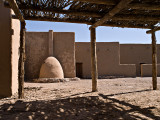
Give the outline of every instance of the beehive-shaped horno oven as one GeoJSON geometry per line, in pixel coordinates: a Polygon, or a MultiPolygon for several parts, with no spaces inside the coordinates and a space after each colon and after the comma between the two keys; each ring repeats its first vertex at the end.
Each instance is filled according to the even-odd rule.
{"type": "Polygon", "coordinates": [[[44,62],[41,67],[40,72],[39,78],[57,78],[61,79],[64,78],[64,75],[62,67],[59,61],[54,57],[48,57],[44,62]]]}

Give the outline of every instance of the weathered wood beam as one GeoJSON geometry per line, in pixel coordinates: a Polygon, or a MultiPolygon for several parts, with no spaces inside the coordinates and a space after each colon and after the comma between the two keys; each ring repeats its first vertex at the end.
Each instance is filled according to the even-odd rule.
{"type": "Polygon", "coordinates": [[[18,77],[19,85],[18,92],[18,96],[20,99],[24,98],[24,69],[25,55],[25,27],[26,23],[25,22],[21,22],[20,38],[20,44],[19,51],[20,55],[19,60],[19,65],[18,69],[19,67],[19,71],[18,74],[19,72],[18,77]]]}
{"type": "Polygon", "coordinates": [[[21,13],[15,0],[7,0],[5,1],[9,1],[8,2],[10,6],[13,10],[15,14],[21,22],[24,22],[25,20],[23,17],[23,15],[21,13]]]}
{"type": "Polygon", "coordinates": [[[127,8],[135,9],[146,10],[160,10],[160,5],[158,4],[145,4],[147,3],[143,4],[135,3],[134,4],[130,4],[127,8]]]}
{"type": "MultiPolygon", "coordinates": [[[[84,11],[86,12],[82,11],[84,12],[74,10],[70,10],[54,9],[48,8],[42,9],[41,7],[35,6],[37,7],[29,6],[31,7],[21,6],[20,4],[19,8],[23,10],[29,10],[27,9],[35,11],[49,12],[63,14],[71,15],[80,16],[85,16],[99,18],[103,17],[105,13],[101,13],[101,14],[94,12],[88,12],[84,11]]],[[[160,21],[160,16],[152,16],[148,17],[150,16],[138,15],[116,15],[111,19],[116,20],[129,20],[144,21],[160,21]]]]}
{"type": "MultiPolygon", "coordinates": [[[[127,9],[131,9],[146,10],[160,10],[160,5],[158,4],[153,4],[143,3],[145,4],[139,3],[131,3],[133,4],[129,4],[126,8],[127,9]]],[[[94,1],[90,0],[81,0],[83,1],[79,0],[82,2],[84,2],[88,1],[90,3],[98,4],[111,5],[112,6],[117,4],[116,1],[113,1],[109,0],[111,1],[101,0],[99,3],[99,0],[92,0],[94,1]]],[[[6,7],[10,7],[8,3],[4,2],[4,6],[6,7]]],[[[80,1],[78,0],[72,0],[75,1],[80,1]]]]}
{"type": "Polygon", "coordinates": [[[111,18],[121,10],[127,6],[131,1],[132,3],[132,0],[122,0],[110,11],[101,19],[92,25],[89,29],[93,28],[97,28],[95,27],[99,26],[109,19],[111,18]]]}
{"type": "Polygon", "coordinates": [[[127,28],[133,28],[146,29],[150,29],[152,27],[142,25],[138,25],[128,24],[121,24],[109,23],[105,23],[100,26],[114,27],[127,28]]]}
{"type": "Polygon", "coordinates": [[[71,23],[75,23],[88,24],[89,25],[94,23],[89,22],[84,20],[85,21],[80,20],[68,19],[64,19],[54,18],[40,17],[25,17],[25,20],[30,20],[39,21],[43,21],[56,22],[62,22],[71,23]]]}
{"type": "Polygon", "coordinates": [[[156,28],[146,31],[147,34],[151,34],[152,33],[160,30],[160,27],[154,27],[156,28]]]}
{"type": "MultiPolygon", "coordinates": [[[[65,19],[53,18],[39,17],[25,17],[25,20],[41,21],[43,21],[55,22],[59,22],[74,23],[78,23],[82,24],[93,25],[93,23],[85,20],[70,19],[65,19]]],[[[115,27],[128,28],[135,28],[146,29],[150,29],[152,28],[148,26],[138,25],[126,24],[122,25],[122,24],[109,23],[105,23],[105,24],[100,25],[103,26],[115,27]]],[[[15,19],[16,19],[14,15],[13,17],[15,19]]]]}
{"type": "MultiPolygon", "coordinates": [[[[149,10],[160,10],[160,5],[156,4],[141,3],[131,3],[133,4],[129,4],[126,8],[127,8],[130,9],[128,8],[134,9],[149,10]]],[[[97,4],[111,5],[115,5],[118,3],[114,0],[72,0],[75,1],[87,2],[97,4]]]]}
{"type": "Polygon", "coordinates": [[[49,12],[62,14],[66,14],[79,16],[83,16],[98,17],[102,17],[103,15],[98,13],[92,12],[83,12],[72,10],[68,10],[56,9],[46,8],[44,9],[39,6],[34,7],[32,6],[27,6],[29,7],[23,6],[20,5],[19,8],[23,10],[29,10],[27,9],[35,11],[49,12]]]}
{"type": "Polygon", "coordinates": [[[157,50],[156,39],[155,32],[156,31],[152,32],[152,78],[153,90],[157,90],[157,50]]]}
{"type": "Polygon", "coordinates": [[[112,18],[110,19],[115,20],[122,20],[125,21],[123,20],[128,21],[160,21],[160,16],[151,16],[137,15],[116,15],[112,18]]]}
{"type": "MultiPolygon", "coordinates": [[[[93,25],[93,23],[85,20],[79,20],[75,19],[77,20],[71,19],[63,19],[53,18],[39,17],[25,17],[25,20],[29,20],[42,21],[58,22],[75,23],[79,23],[82,24],[93,25]]],[[[100,25],[103,26],[114,27],[129,28],[134,28],[147,29],[151,29],[151,27],[147,26],[139,25],[125,24],[124,25],[112,23],[107,23],[100,25]]]]}
{"type": "Polygon", "coordinates": [[[116,3],[116,1],[112,0],[71,0],[74,1],[87,2],[96,4],[100,4],[111,5],[115,5],[116,3]]]}
{"type": "Polygon", "coordinates": [[[90,30],[91,36],[91,67],[92,81],[92,92],[94,92],[98,91],[97,86],[98,73],[97,66],[97,61],[96,46],[96,32],[95,28],[93,28],[90,30]]]}

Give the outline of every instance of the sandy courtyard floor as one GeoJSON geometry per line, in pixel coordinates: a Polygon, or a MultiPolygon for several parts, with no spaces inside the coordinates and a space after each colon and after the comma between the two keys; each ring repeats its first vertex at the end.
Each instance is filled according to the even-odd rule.
{"type": "MultiPolygon", "coordinates": [[[[76,81],[61,83],[25,83],[25,99],[21,100],[16,99],[16,95],[10,98],[6,98],[0,99],[0,120],[46,120],[44,119],[53,120],[143,120],[160,120],[160,90],[153,91],[152,88],[152,84],[151,77],[146,78],[130,78],[108,79],[98,79],[98,92],[91,92],[91,80],[84,80],[76,81]]],[[[160,78],[158,78],[158,88],[160,89],[160,78]]]]}

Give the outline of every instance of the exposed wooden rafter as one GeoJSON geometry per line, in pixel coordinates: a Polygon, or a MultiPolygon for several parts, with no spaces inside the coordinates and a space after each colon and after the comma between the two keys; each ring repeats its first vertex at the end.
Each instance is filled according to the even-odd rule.
{"type": "Polygon", "coordinates": [[[23,17],[23,15],[21,13],[15,0],[7,0],[5,1],[9,1],[8,2],[10,6],[13,10],[15,14],[21,22],[24,22],[25,20],[23,17]]]}
{"type": "Polygon", "coordinates": [[[115,5],[116,4],[115,0],[73,0],[71,1],[76,1],[87,2],[96,4],[100,4],[111,5],[115,5]]]}
{"type": "MultiPolygon", "coordinates": [[[[149,10],[160,10],[160,5],[158,4],[151,4],[147,3],[143,4],[137,3],[134,3],[127,5],[126,9],[127,8],[134,9],[149,10]]],[[[114,0],[71,0],[74,1],[88,2],[91,3],[96,4],[111,5],[115,5],[118,3],[114,0]]]]}
{"type": "Polygon", "coordinates": [[[160,16],[152,16],[138,15],[116,15],[111,19],[114,20],[120,20],[127,21],[125,20],[130,21],[160,21],[160,16]]]}
{"type": "Polygon", "coordinates": [[[153,29],[149,30],[145,33],[150,34],[152,33],[160,30],[160,27],[156,27],[153,29]]]}
{"type": "MultiPolygon", "coordinates": [[[[71,15],[80,16],[85,16],[99,18],[103,17],[105,13],[99,13],[101,14],[94,12],[88,12],[84,11],[84,12],[82,11],[70,10],[54,9],[48,8],[42,9],[42,8],[38,6],[34,7],[32,6],[28,7],[24,6],[19,6],[20,9],[25,10],[29,10],[27,9],[35,11],[49,12],[63,14],[71,15]]],[[[145,21],[160,21],[160,16],[152,16],[136,15],[116,15],[111,19],[116,20],[130,20],[145,21]]]]}
{"type": "Polygon", "coordinates": [[[146,10],[160,10],[160,4],[145,4],[133,3],[135,4],[130,4],[127,8],[135,9],[146,10]]]}
{"type": "MultiPolygon", "coordinates": [[[[61,22],[74,23],[78,23],[82,24],[93,25],[93,23],[86,20],[80,20],[74,19],[76,20],[72,19],[64,19],[54,18],[40,17],[31,17],[27,16],[29,17],[25,17],[25,20],[29,20],[42,21],[46,21],[57,22],[61,22]]],[[[120,24],[110,23],[106,23],[101,25],[102,26],[116,27],[127,28],[139,28],[146,29],[150,29],[152,28],[148,26],[138,25],[124,24],[125,25],[120,24]]]]}
{"type": "MultiPolygon", "coordinates": [[[[150,4],[146,3],[142,4],[138,3],[133,3],[128,5],[127,4],[126,9],[130,9],[145,10],[153,10],[157,11],[160,10],[160,4],[150,4]]],[[[101,1],[97,0],[92,0],[94,1],[90,0],[89,1],[87,0],[79,0],[83,2],[88,1],[90,3],[100,4],[107,5],[111,5],[112,6],[118,4],[114,1],[110,1],[102,0],[101,1]]],[[[4,6],[7,7],[9,7],[9,4],[5,2],[4,1],[4,6]]],[[[28,9],[26,8],[28,7],[29,10],[29,6],[26,6],[25,5],[24,9],[28,9]]],[[[75,1],[80,1],[78,0],[72,0],[75,1]]],[[[34,7],[36,7],[35,5],[34,7]]]]}
{"type": "MultiPolygon", "coordinates": [[[[16,3],[16,0],[5,0],[8,1],[12,2],[14,1],[15,4],[10,3],[12,4],[12,10],[14,8],[13,5],[17,5],[16,10],[20,11],[17,13],[15,12],[17,18],[23,21],[18,15],[19,14],[21,15],[23,19],[25,19],[30,18],[28,19],[38,20],[38,19],[46,21],[64,22],[79,23],[80,23],[98,26],[102,26],[105,25],[101,23],[103,23],[107,26],[116,27],[120,27],[139,28],[147,28],[151,29],[151,26],[154,26],[160,19],[159,9],[160,9],[159,1],[153,2],[155,1],[146,0],[143,2],[134,0],[132,3],[131,0],[78,0],[67,0],[64,4],[64,1],[54,1],[54,2],[49,0],[45,1],[41,0],[31,2],[30,0],[29,0],[18,2],[18,6],[16,3]],[[70,9],[69,6],[66,8],[67,5],[70,5],[70,9]],[[103,25],[99,25],[99,23],[101,24],[103,25]],[[23,17],[22,15],[24,15],[24,18],[23,17]]],[[[6,7],[11,7],[10,5],[5,2],[6,3],[4,3],[6,7]]]]}
{"type": "Polygon", "coordinates": [[[23,6],[18,7],[23,10],[29,10],[27,9],[35,11],[49,12],[63,14],[75,15],[80,16],[84,16],[97,17],[101,17],[104,15],[93,12],[86,12],[88,11],[84,12],[73,10],[69,10],[57,9],[47,8],[43,8],[39,6],[34,6],[36,7],[30,6],[29,7],[23,6]]]}
{"type": "Polygon", "coordinates": [[[127,6],[131,1],[132,3],[132,0],[122,0],[110,11],[101,19],[95,23],[89,28],[91,29],[92,28],[96,28],[96,27],[101,25],[102,24],[107,20],[111,18],[121,10],[127,6]]]}

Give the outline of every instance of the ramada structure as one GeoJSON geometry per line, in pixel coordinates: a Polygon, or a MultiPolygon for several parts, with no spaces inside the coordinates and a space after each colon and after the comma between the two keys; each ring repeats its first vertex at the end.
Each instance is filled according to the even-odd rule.
{"type": "MultiPolygon", "coordinates": [[[[2,24],[3,33],[1,31],[2,36],[3,44],[0,44],[1,48],[9,47],[8,51],[3,51],[1,55],[4,59],[0,59],[0,63],[6,68],[4,69],[0,69],[0,71],[3,75],[1,77],[0,91],[0,95],[9,96],[18,88],[19,98],[24,98],[24,73],[25,51],[25,38],[26,38],[26,45],[31,44],[35,33],[26,33],[26,37],[25,35],[25,20],[49,21],[58,22],[80,23],[91,25],[89,29],[91,34],[91,43],[76,43],[76,45],[84,47],[86,49],[78,49],[81,47],[77,47],[77,54],[86,50],[91,53],[91,57],[86,63],[91,59],[91,68],[92,84],[92,92],[97,91],[97,82],[98,74],[97,65],[97,53],[99,57],[104,51],[109,53],[111,49],[118,53],[111,57],[114,59],[112,60],[118,63],[113,64],[112,68],[117,70],[121,67],[127,71],[130,70],[133,72],[131,76],[135,76],[135,69],[134,65],[122,65],[118,62],[127,58],[123,57],[119,58],[121,54],[122,50],[124,45],[120,45],[120,48],[118,43],[104,43],[106,44],[97,43],[97,51],[96,48],[96,27],[101,26],[119,27],[126,28],[130,28],[151,29],[146,32],[152,34],[152,69],[153,89],[156,90],[157,88],[157,49],[155,33],[156,31],[160,30],[160,28],[158,25],[160,18],[160,0],[6,0],[1,2],[0,11],[2,15],[0,19],[3,23],[11,23],[9,24],[2,24]],[[13,89],[16,85],[15,80],[17,76],[18,74],[18,84],[17,88],[13,89]],[[10,8],[14,11],[15,15],[13,15],[11,10],[2,7],[3,4],[6,7],[10,8]],[[20,39],[16,34],[20,27],[20,39]],[[6,59],[10,62],[10,65],[6,64],[6,59]],[[10,19],[5,20],[4,17],[8,17],[10,19]],[[18,53],[18,45],[20,46],[19,49],[19,56],[18,53]],[[18,18],[20,21],[20,26],[18,23],[18,18]],[[104,49],[107,45],[109,49],[104,49]],[[12,44],[6,44],[10,42],[12,44]],[[8,76],[8,70],[10,74],[8,76]],[[11,24],[14,22],[16,24],[11,24]]],[[[53,31],[49,31],[49,33],[41,33],[43,40],[47,39],[51,42],[55,42],[55,48],[59,44],[63,44],[69,41],[68,46],[74,43],[74,35],[70,35],[71,39],[66,37],[67,35],[73,33],[53,33],[53,31]],[[64,34],[65,38],[70,40],[68,41],[60,41],[62,34],[64,34]]],[[[51,53],[59,59],[63,67],[65,66],[61,60],[63,58],[58,58],[59,54],[56,50],[63,51],[63,57],[71,57],[64,52],[62,47],[55,49],[52,44],[48,44],[48,50],[54,52],[48,52],[51,53]]],[[[104,67],[98,67],[100,74],[103,75],[103,71],[107,71],[109,76],[111,75],[107,69],[103,69],[104,67]]],[[[80,58],[77,57],[77,67],[82,67],[80,58]]],[[[117,73],[123,72],[119,75],[125,75],[125,71],[117,71],[117,73]]],[[[74,57],[75,56],[71,56],[73,64],[75,64],[74,57]]],[[[64,75],[70,75],[74,73],[65,73],[64,71],[64,75]]],[[[26,49],[26,55],[31,49],[26,49]]],[[[29,74],[26,67],[26,75],[29,74]]],[[[102,62],[101,59],[98,58],[99,62],[102,62]]],[[[141,69],[146,67],[142,65],[141,69]]],[[[129,48],[125,47],[124,51],[129,48]]],[[[134,46],[130,46],[130,48],[134,48],[134,46]]],[[[27,64],[27,57],[26,59],[26,66],[27,64]]],[[[68,49],[73,52],[74,50],[68,49]]],[[[107,63],[105,67],[106,68],[107,68],[107,63]]],[[[74,45],[72,48],[74,49],[74,45]]],[[[145,47],[147,48],[151,46],[145,47]]],[[[144,64],[143,62],[140,64],[144,64]]],[[[100,65],[98,62],[98,66],[100,65]]],[[[110,54],[112,55],[112,52],[110,54]]]]}

